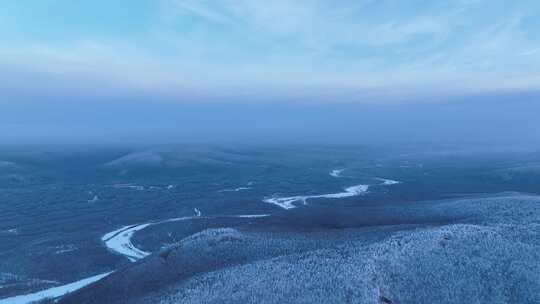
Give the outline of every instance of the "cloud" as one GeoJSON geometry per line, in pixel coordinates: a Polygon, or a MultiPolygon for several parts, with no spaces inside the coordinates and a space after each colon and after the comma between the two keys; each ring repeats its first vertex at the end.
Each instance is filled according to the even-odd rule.
{"type": "Polygon", "coordinates": [[[232,1],[228,0],[205,1],[183,0],[175,0],[176,7],[185,14],[190,14],[204,21],[211,23],[225,23],[232,27],[241,27],[247,34],[259,35],[266,39],[280,39],[292,38],[308,47],[317,45],[329,48],[344,44],[375,46],[407,42],[419,35],[428,35],[436,37],[449,35],[448,21],[450,13],[446,12],[442,15],[398,16],[390,14],[382,14],[378,20],[370,20],[371,8],[384,12],[385,8],[374,5],[377,1],[342,1],[337,4],[324,1],[288,1],[280,0],[268,2],[241,0],[232,1]]]}
{"type": "Polygon", "coordinates": [[[188,14],[192,14],[198,17],[206,20],[211,22],[222,23],[229,23],[230,19],[221,12],[215,10],[208,2],[198,1],[174,1],[178,9],[184,10],[188,14]]]}
{"type": "Polygon", "coordinates": [[[523,51],[518,54],[521,56],[529,56],[534,55],[540,53],[540,48],[535,48],[537,49],[531,49],[523,51]]]}
{"type": "Polygon", "coordinates": [[[154,17],[145,32],[139,29],[131,35],[106,36],[82,34],[76,38],[6,41],[0,44],[0,64],[72,79],[94,79],[120,86],[136,87],[155,92],[222,91],[227,95],[260,94],[269,89],[300,98],[313,95],[301,93],[313,90],[325,96],[331,94],[345,100],[348,95],[335,92],[362,92],[366,95],[379,96],[375,91],[447,91],[486,90],[504,88],[538,88],[540,73],[540,41],[536,28],[530,24],[539,8],[531,5],[527,11],[521,6],[502,1],[463,0],[459,1],[357,1],[347,0],[336,2],[319,0],[279,1],[222,0],[207,1],[183,0],[164,0],[165,5],[154,12],[154,17]]]}

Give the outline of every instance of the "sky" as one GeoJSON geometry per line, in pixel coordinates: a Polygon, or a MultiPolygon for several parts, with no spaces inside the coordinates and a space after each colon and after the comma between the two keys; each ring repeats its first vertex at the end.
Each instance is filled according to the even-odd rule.
{"type": "MultiPolygon", "coordinates": [[[[79,132],[96,130],[98,124],[105,125],[95,135],[121,129],[145,128],[138,117],[145,113],[154,113],[150,122],[174,112],[196,119],[188,125],[176,119],[179,128],[199,126],[197,130],[207,130],[199,122],[216,113],[242,113],[260,122],[267,112],[288,112],[295,121],[308,121],[315,126],[322,116],[308,114],[328,107],[337,111],[362,113],[366,107],[399,103],[403,107],[416,102],[471,102],[471,95],[480,100],[504,100],[505,105],[525,94],[529,105],[533,108],[538,101],[529,94],[540,91],[540,3],[535,0],[508,1],[504,0],[403,1],[393,0],[298,0],[294,1],[218,0],[94,0],[90,1],[54,0],[0,1],[0,109],[4,117],[0,124],[0,137],[14,139],[32,135],[33,140],[46,137],[39,132],[68,135],[65,129],[77,125],[79,132]],[[113,113],[129,107],[142,111],[128,115],[104,117],[92,109],[113,113]],[[81,116],[90,116],[79,123],[81,116]]],[[[278,114],[268,128],[281,122],[278,114]]],[[[247,125],[238,125],[232,129],[241,129],[247,125]]]]}

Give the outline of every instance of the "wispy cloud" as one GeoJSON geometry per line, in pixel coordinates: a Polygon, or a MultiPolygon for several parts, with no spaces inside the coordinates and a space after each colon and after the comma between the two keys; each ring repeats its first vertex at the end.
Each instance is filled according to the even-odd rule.
{"type": "Polygon", "coordinates": [[[531,49],[524,51],[520,52],[519,55],[522,56],[529,56],[534,55],[540,53],[540,48],[535,48],[537,49],[531,49]]]}
{"type": "MultiPolygon", "coordinates": [[[[336,2],[317,0],[294,1],[206,0],[163,0],[150,15],[145,25],[122,34],[105,35],[91,30],[62,38],[37,39],[22,30],[19,35],[28,39],[5,40],[0,45],[0,65],[18,66],[68,78],[87,77],[159,90],[181,91],[186,88],[208,89],[218,88],[241,92],[272,88],[291,94],[306,88],[333,88],[325,92],[344,90],[369,93],[376,89],[416,88],[419,92],[431,88],[479,89],[518,88],[539,88],[540,71],[540,35],[534,19],[540,8],[532,3],[526,7],[500,0],[494,1],[472,0],[427,2],[421,1],[357,1],[347,0],[336,2]]],[[[135,14],[132,18],[143,18],[135,14]]]]}
{"type": "Polygon", "coordinates": [[[211,2],[201,1],[191,1],[174,1],[178,9],[185,11],[185,13],[194,15],[199,18],[201,18],[211,22],[226,23],[230,22],[229,18],[221,12],[215,9],[211,4],[211,2]]]}

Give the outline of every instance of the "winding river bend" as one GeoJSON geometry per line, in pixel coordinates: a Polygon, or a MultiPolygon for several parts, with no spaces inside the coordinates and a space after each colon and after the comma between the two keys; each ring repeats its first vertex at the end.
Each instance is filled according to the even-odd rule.
{"type": "MultiPolygon", "coordinates": [[[[182,217],[172,218],[159,221],[150,222],[128,225],[102,235],[101,240],[110,252],[126,257],[130,262],[135,262],[151,254],[151,253],[136,247],[131,241],[136,232],[143,230],[148,227],[172,222],[187,221],[206,219],[233,218],[259,218],[271,216],[268,214],[252,214],[230,215],[203,216],[201,211],[197,207],[194,210],[195,215],[182,217]]],[[[82,288],[103,278],[114,272],[112,271],[82,279],[78,281],[44,290],[29,294],[0,299],[0,304],[25,304],[49,298],[57,298],[82,288]]],[[[284,197],[275,197],[263,199],[263,202],[270,203],[287,210],[298,207],[294,204],[300,202],[307,205],[307,200],[320,198],[335,199],[362,195],[367,193],[369,185],[357,185],[345,188],[343,192],[327,194],[284,197]]],[[[402,182],[381,178],[376,178],[384,185],[394,185],[402,182]]]]}

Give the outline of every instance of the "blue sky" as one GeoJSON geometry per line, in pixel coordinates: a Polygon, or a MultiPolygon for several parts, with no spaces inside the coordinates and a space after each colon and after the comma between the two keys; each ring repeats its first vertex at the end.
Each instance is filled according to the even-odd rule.
{"type": "Polygon", "coordinates": [[[224,99],[256,98],[266,94],[278,97],[305,99],[365,101],[396,98],[404,94],[409,95],[463,93],[504,90],[537,90],[540,82],[540,2],[532,0],[513,1],[493,0],[412,1],[359,0],[325,1],[181,0],[93,1],[47,0],[11,1],[0,2],[0,79],[11,83],[8,89],[23,87],[26,92],[46,91],[73,96],[88,93],[122,96],[134,91],[155,96],[161,94],[186,99],[203,99],[209,96],[224,99]]]}
{"type": "Polygon", "coordinates": [[[289,0],[258,1],[254,0],[79,0],[0,0],[0,143],[95,142],[135,142],[140,143],[189,141],[206,142],[229,141],[319,142],[364,143],[368,141],[412,141],[521,142],[534,145],[540,140],[540,127],[536,117],[540,110],[540,1],[474,0],[431,1],[409,0],[289,0]]]}

